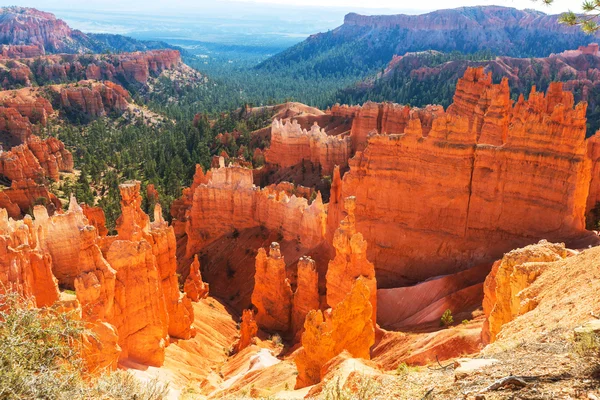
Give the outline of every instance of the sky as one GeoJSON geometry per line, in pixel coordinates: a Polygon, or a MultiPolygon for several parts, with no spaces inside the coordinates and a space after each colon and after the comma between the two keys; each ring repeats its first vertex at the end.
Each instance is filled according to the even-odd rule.
{"type": "Polygon", "coordinates": [[[218,11],[223,13],[234,11],[239,7],[246,9],[239,1],[250,7],[254,6],[259,9],[266,9],[273,5],[278,9],[292,6],[299,7],[324,8],[352,11],[372,10],[372,13],[406,13],[415,14],[440,9],[479,5],[500,5],[522,9],[527,8],[534,8],[549,13],[560,13],[568,10],[579,11],[582,0],[554,0],[554,4],[549,7],[542,4],[540,0],[535,1],[529,0],[430,0],[419,2],[412,0],[271,0],[238,0],[237,4],[229,0],[112,0],[60,0],[7,0],[10,5],[30,6],[42,9],[53,10],[63,9],[80,10],[142,11],[149,12],[158,11],[172,13],[190,11],[213,13],[218,11]]]}

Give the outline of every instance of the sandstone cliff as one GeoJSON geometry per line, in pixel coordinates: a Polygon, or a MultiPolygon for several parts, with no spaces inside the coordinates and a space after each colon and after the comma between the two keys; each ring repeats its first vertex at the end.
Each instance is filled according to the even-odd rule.
{"type": "Polygon", "coordinates": [[[282,168],[292,167],[301,164],[303,160],[308,160],[314,164],[320,166],[324,175],[330,175],[336,165],[346,166],[351,153],[351,144],[349,136],[330,136],[315,123],[309,131],[301,127],[296,120],[289,122],[281,122],[275,119],[271,128],[271,146],[265,153],[265,162],[277,165],[282,168]]]}
{"type": "MultiPolygon", "coordinates": [[[[279,232],[285,240],[296,240],[301,237],[302,247],[309,249],[318,245],[324,240],[326,219],[325,208],[319,194],[310,205],[307,199],[285,191],[282,187],[273,186],[261,189],[253,185],[252,170],[237,166],[220,166],[204,174],[201,168],[197,168],[192,186],[188,189],[184,189],[182,198],[174,203],[171,212],[175,219],[174,226],[177,233],[181,253],[189,264],[193,255],[198,253],[201,249],[223,235],[249,228],[262,226],[272,231],[279,232]]],[[[182,271],[186,277],[188,271],[182,271]]]]}
{"type": "Polygon", "coordinates": [[[341,197],[356,196],[356,214],[357,228],[371,245],[367,257],[376,264],[378,281],[384,287],[402,285],[461,270],[467,266],[491,261],[507,250],[545,238],[552,240],[568,240],[586,236],[584,216],[590,177],[591,164],[586,157],[585,130],[585,103],[574,107],[572,94],[562,91],[560,84],[551,85],[547,97],[533,90],[527,101],[522,97],[513,106],[507,96],[507,81],[493,86],[490,76],[479,69],[469,69],[458,83],[454,103],[447,112],[436,114],[426,135],[421,117],[411,115],[403,131],[393,131],[369,137],[367,147],[350,160],[350,170],[344,177],[341,197]]]}
{"type": "Polygon", "coordinates": [[[6,210],[0,210],[0,250],[3,254],[0,263],[0,282],[6,287],[35,298],[37,306],[52,305],[58,298],[58,286],[75,289],[78,304],[73,306],[98,334],[98,338],[87,338],[85,344],[90,359],[105,366],[116,366],[116,356],[122,360],[129,359],[144,364],[158,366],[162,365],[169,338],[189,339],[195,332],[192,326],[194,316],[190,299],[180,292],[176,275],[175,238],[173,229],[163,220],[160,205],[156,208],[153,223],[140,207],[141,201],[139,181],[120,185],[122,214],[117,224],[118,236],[99,236],[95,227],[89,224],[82,208],[72,198],[67,212],[50,216],[45,206],[34,207],[34,221],[28,215],[21,221],[9,220],[6,210]]]}
{"type": "Polygon", "coordinates": [[[21,221],[15,221],[8,218],[8,212],[0,207],[0,291],[9,290],[15,291],[27,297],[32,297],[38,307],[49,306],[59,299],[58,283],[52,272],[52,258],[41,249],[39,243],[41,232],[36,228],[30,216],[21,221]]]}
{"type": "Polygon", "coordinates": [[[369,288],[371,306],[373,314],[370,319],[376,324],[377,308],[377,282],[375,276],[375,266],[367,258],[367,243],[363,238],[362,234],[356,231],[355,209],[357,200],[353,197],[347,197],[344,202],[347,215],[340,223],[340,225],[333,238],[333,246],[335,250],[335,258],[329,262],[326,276],[327,286],[327,302],[330,307],[334,307],[344,299],[351,290],[357,279],[361,279],[362,283],[369,288]]]}

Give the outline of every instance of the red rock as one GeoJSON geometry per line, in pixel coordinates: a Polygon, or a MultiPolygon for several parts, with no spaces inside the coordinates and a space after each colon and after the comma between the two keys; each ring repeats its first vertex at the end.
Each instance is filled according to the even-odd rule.
{"type": "MultiPolygon", "coordinates": [[[[254,186],[252,170],[235,166],[215,168],[205,175],[198,168],[191,189],[184,189],[182,199],[173,204],[172,212],[177,220],[174,225],[179,234],[178,244],[185,245],[184,257],[190,264],[193,255],[198,253],[202,248],[222,236],[237,230],[261,226],[273,231],[279,231],[285,240],[296,240],[301,237],[303,247],[309,249],[317,246],[323,241],[325,234],[325,209],[320,195],[309,206],[307,198],[291,195],[274,187],[258,188],[254,186]]],[[[186,276],[186,271],[180,271],[186,276]]]]}
{"type": "Polygon", "coordinates": [[[407,330],[408,328],[432,322],[439,322],[441,317],[445,310],[450,309],[455,316],[463,312],[469,312],[481,307],[483,296],[482,284],[490,270],[489,264],[482,264],[469,269],[453,274],[433,278],[413,286],[385,289],[378,289],[377,294],[378,311],[377,321],[383,328],[397,330],[407,330]]]}
{"type": "Polygon", "coordinates": [[[16,109],[12,108],[0,107],[0,140],[4,143],[9,144],[9,146],[19,145],[25,143],[32,134],[32,126],[28,118],[22,116],[16,109]]]}
{"type": "Polygon", "coordinates": [[[60,93],[61,106],[67,109],[71,109],[79,111],[93,117],[105,116],[108,111],[116,111],[123,112],[128,106],[130,97],[127,91],[119,85],[113,83],[108,81],[101,83],[90,81],[80,81],[76,85],[54,86],[53,89],[60,93]]]}
{"type": "Polygon", "coordinates": [[[334,306],[333,311],[324,315],[321,311],[312,311],[308,313],[304,327],[305,331],[302,336],[302,346],[294,360],[298,369],[298,374],[295,388],[298,389],[318,383],[323,377],[323,365],[346,349],[353,357],[359,358],[370,359],[370,348],[375,342],[374,322],[371,318],[373,311],[370,300],[371,295],[368,286],[363,282],[363,278],[358,278],[352,288],[343,301],[334,306]]]}
{"type": "Polygon", "coordinates": [[[301,257],[297,265],[297,283],[292,302],[292,331],[296,340],[299,341],[304,327],[304,322],[308,313],[312,310],[317,310],[320,308],[319,285],[318,272],[314,261],[309,257],[301,257]]]}
{"type": "Polygon", "coordinates": [[[255,318],[258,326],[262,329],[269,331],[287,332],[291,327],[291,318],[293,294],[289,281],[286,276],[286,267],[285,262],[280,252],[280,248],[278,243],[273,242],[270,247],[268,256],[264,249],[260,248],[256,257],[256,269],[254,281],[254,289],[252,295],[252,303],[257,310],[255,318]]]}
{"type": "Polygon", "coordinates": [[[184,291],[191,301],[197,302],[201,299],[208,297],[209,291],[209,284],[202,282],[202,277],[200,271],[200,264],[196,255],[190,267],[190,271],[186,280],[185,279],[184,291]]]}
{"type": "Polygon", "coordinates": [[[302,163],[303,160],[309,160],[315,165],[320,165],[324,174],[331,174],[336,165],[346,166],[351,153],[351,143],[349,137],[330,136],[315,123],[309,131],[303,129],[295,120],[291,122],[281,122],[275,119],[271,128],[271,146],[265,153],[265,161],[283,168],[291,167],[302,163]]]}
{"type": "Polygon", "coordinates": [[[377,313],[377,282],[375,276],[375,267],[367,258],[367,243],[363,238],[362,234],[356,232],[355,215],[356,199],[348,196],[345,200],[345,208],[348,215],[341,221],[340,226],[333,237],[333,246],[335,250],[335,258],[329,262],[326,276],[327,284],[327,302],[330,307],[334,307],[344,299],[354,286],[358,277],[369,288],[371,307],[373,314],[371,318],[375,324],[377,313]]]}
{"type": "Polygon", "coordinates": [[[34,45],[0,45],[0,58],[18,59],[23,58],[32,58],[41,56],[45,54],[43,47],[38,46],[34,45]]]}
{"type": "Polygon", "coordinates": [[[73,42],[73,32],[63,20],[56,19],[54,15],[31,8],[17,7],[5,7],[0,14],[0,42],[7,44],[20,44],[33,45],[53,51],[60,51],[69,50],[73,42]]]}
{"type": "Polygon", "coordinates": [[[89,224],[95,227],[97,231],[99,236],[105,236],[108,234],[108,230],[106,227],[106,221],[104,212],[102,208],[98,207],[91,207],[84,203],[80,204],[80,205],[86,218],[87,218],[89,224]]]}
{"type": "Polygon", "coordinates": [[[238,353],[244,349],[251,345],[258,332],[258,326],[254,318],[254,314],[252,310],[243,310],[241,323],[240,326],[240,336],[239,340],[235,343],[234,347],[234,351],[238,353]]]}
{"type": "Polygon", "coordinates": [[[563,244],[553,244],[546,241],[540,241],[540,243],[511,251],[505,255],[500,262],[495,263],[492,272],[485,281],[484,313],[487,317],[482,331],[482,340],[485,344],[494,342],[501,330],[502,326],[535,307],[530,302],[524,301],[520,298],[520,293],[531,285],[543,271],[549,267],[548,262],[558,261],[567,257],[568,253],[563,244]]]}
{"type": "Polygon", "coordinates": [[[1,291],[8,289],[19,293],[26,297],[35,297],[35,303],[38,307],[51,306],[59,297],[57,281],[52,272],[52,259],[39,248],[38,237],[39,233],[29,217],[21,221],[9,220],[6,209],[0,209],[0,281],[1,291]]]}
{"type": "Polygon", "coordinates": [[[572,95],[562,91],[560,85],[552,85],[547,97],[533,91],[528,101],[521,99],[513,106],[506,107],[506,83],[492,86],[491,78],[480,70],[469,70],[457,85],[455,101],[446,114],[438,114],[433,120],[430,132],[424,137],[422,118],[412,114],[404,131],[369,137],[367,148],[350,160],[350,171],[344,175],[342,197],[357,196],[356,212],[357,228],[371,245],[367,255],[377,267],[377,278],[382,288],[412,284],[435,276],[457,272],[468,266],[492,261],[506,251],[542,238],[553,240],[575,240],[590,236],[585,232],[584,216],[589,180],[590,163],[586,160],[584,103],[574,108],[572,95]],[[396,193],[410,193],[410,196],[397,196],[396,193]]]}

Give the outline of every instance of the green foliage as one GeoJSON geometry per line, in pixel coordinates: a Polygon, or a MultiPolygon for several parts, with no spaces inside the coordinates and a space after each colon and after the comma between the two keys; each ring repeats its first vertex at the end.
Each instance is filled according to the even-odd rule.
{"type": "Polygon", "coordinates": [[[0,295],[0,363],[0,398],[5,400],[30,399],[112,399],[127,400],[131,399],[158,400],[165,397],[168,388],[155,381],[143,384],[126,371],[119,371],[99,376],[90,376],[85,373],[84,365],[80,356],[82,350],[80,339],[82,334],[89,334],[82,321],[69,314],[58,312],[52,309],[42,309],[34,308],[30,301],[13,292],[0,295]]]}
{"type": "Polygon", "coordinates": [[[440,321],[441,326],[447,327],[453,324],[454,322],[452,312],[450,309],[447,309],[443,314],[440,320],[440,321]]]}
{"type": "MultiPolygon", "coordinates": [[[[589,34],[592,34],[600,30],[600,25],[598,25],[598,19],[600,16],[600,1],[594,0],[584,0],[581,4],[581,8],[584,14],[576,14],[572,11],[569,11],[561,15],[559,21],[564,24],[572,26],[577,26],[581,27],[582,31],[589,34]]],[[[540,0],[547,5],[551,5],[555,0],[540,0]]]]}

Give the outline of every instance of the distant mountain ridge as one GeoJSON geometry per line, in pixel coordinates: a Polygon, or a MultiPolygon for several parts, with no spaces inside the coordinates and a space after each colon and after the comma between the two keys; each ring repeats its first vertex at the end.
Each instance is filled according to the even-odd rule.
{"type": "Polygon", "coordinates": [[[456,51],[470,53],[486,50],[500,56],[525,57],[542,57],[591,43],[597,36],[583,34],[580,29],[559,24],[557,15],[549,15],[533,10],[521,10],[498,6],[477,6],[435,11],[427,14],[413,15],[365,16],[357,14],[347,14],[343,25],[331,31],[313,35],[301,43],[263,62],[256,68],[274,71],[288,68],[301,76],[317,76],[359,74],[385,66],[394,55],[427,50],[436,50],[446,52],[456,51]]]}
{"type": "Polygon", "coordinates": [[[104,34],[88,34],[72,29],[62,20],[57,18],[54,14],[37,10],[33,8],[19,7],[12,6],[0,8],[0,45],[14,45],[34,46],[40,48],[42,54],[49,53],[100,53],[108,51],[114,52],[127,51],[142,51],[169,48],[177,48],[164,42],[150,41],[141,41],[120,35],[104,34]]]}

